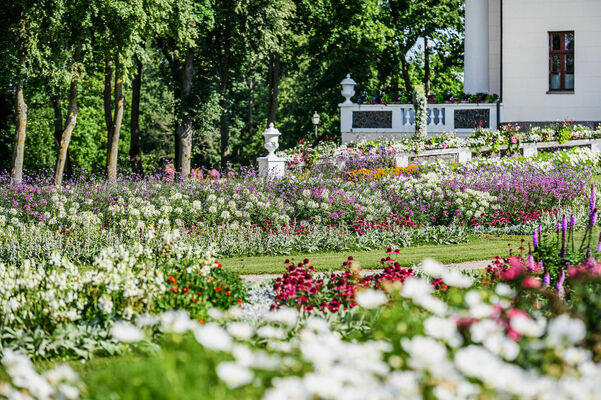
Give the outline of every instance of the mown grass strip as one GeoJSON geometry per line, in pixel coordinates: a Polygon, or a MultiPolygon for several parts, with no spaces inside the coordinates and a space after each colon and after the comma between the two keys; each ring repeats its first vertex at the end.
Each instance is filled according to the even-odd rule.
{"type": "MultiPolygon", "coordinates": [[[[405,266],[410,266],[420,262],[427,257],[433,258],[443,263],[457,263],[469,261],[491,259],[496,256],[506,256],[510,247],[515,249],[519,247],[521,236],[502,236],[482,235],[469,242],[451,245],[429,245],[404,248],[400,249],[400,254],[394,256],[395,260],[405,266]]],[[[381,268],[380,259],[386,256],[386,248],[368,251],[348,251],[336,253],[313,253],[301,255],[287,256],[283,255],[277,256],[235,257],[220,260],[224,267],[242,274],[255,274],[280,273],[284,271],[283,263],[287,258],[297,262],[308,258],[317,271],[326,271],[333,269],[339,269],[341,265],[349,256],[353,256],[360,264],[363,269],[381,268]]]]}

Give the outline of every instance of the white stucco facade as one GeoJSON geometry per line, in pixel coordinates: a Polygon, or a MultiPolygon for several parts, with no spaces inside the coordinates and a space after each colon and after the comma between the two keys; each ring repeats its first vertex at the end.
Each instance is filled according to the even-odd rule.
{"type": "Polygon", "coordinates": [[[483,82],[482,69],[475,67],[486,51],[488,75],[487,85],[489,93],[502,94],[502,122],[521,121],[557,121],[561,120],[590,121],[601,121],[601,0],[466,0],[465,92],[470,92],[474,82],[483,82]],[[549,93],[549,32],[574,31],[575,40],[574,53],[574,89],[572,93],[549,93]],[[487,36],[489,46],[474,47],[470,35],[487,36]],[[483,13],[483,9],[487,10],[487,35],[482,35],[482,21],[469,21],[470,17],[476,16],[480,19],[483,13]]]}

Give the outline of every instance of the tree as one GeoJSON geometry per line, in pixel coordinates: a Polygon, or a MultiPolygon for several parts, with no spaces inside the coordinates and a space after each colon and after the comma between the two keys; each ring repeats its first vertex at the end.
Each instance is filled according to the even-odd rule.
{"type": "Polygon", "coordinates": [[[174,138],[175,150],[175,167],[183,179],[189,177],[191,166],[192,138],[194,134],[193,116],[194,118],[193,96],[195,69],[195,51],[198,44],[205,38],[213,24],[213,11],[208,0],[201,1],[187,0],[175,2],[163,18],[156,18],[154,25],[156,33],[154,40],[164,55],[170,66],[175,96],[177,102],[175,111],[176,123],[174,138]]]}
{"type": "MultiPolygon", "coordinates": [[[[123,82],[133,68],[135,52],[142,42],[141,34],[147,19],[146,13],[148,6],[144,0],[96,0],[95,7],[97,11],[94,22],[95,30],[95,43],[97,43],[97,57],[104,63],[104,88],[103,93],[105,122],[107,130],[107,160],[106,164],[108,179],[112,180],[116,178],[119,146],[119,137],[123,121],[125,97],[123,91],[123,82]]],[[[151,3],[150,7],[156,4],[162,5],[162,3],[151,3]]]]}
{"type": "Polygon", "coordinates": [[[48,91],[54,113],[54,136],[57,147],[57,152],[54,181],[58,187],[62,184],[65,168],[70,175],[70,166],[68,150],[72,135],[76,125],[79,109],[77,100],[79,84],[85,72],[86,63],[84,61],[90,48],[91,30],[91,10],[87,1],[83,0],[75,1],[56,0],[46,3],[46,11],[41,22],[38,44],[39,54],[36,65],[48,91]],[[67,116],[63,127],[62,95],[64,85],[69,85],[67,116]],[[67,29],[76,24],[80,27],[76,30],[67,29]]]}
{"type": "Polygon", "coordinates": [[[11,181],[16,184],[20,183],[23,178],[23,163],[25,147],[28,108],[25,99],[24,91],[26,79],[33,75],[32,68],[32,59],[37,56],[36,49],[38,23],[42,9],[42,2],[37,0],[30,0],[14,3],[10,2],[4,9],[6,28],[6,35],[3,39],[3,43],[9,48],[12,55],[8,62],[13,77],[16,121],[11,162],[11,181]]]}
{"type": "Polygon", "coordinates": [[[139,57],[136,57],[136,71],[132,83],[132,94],[130,124],[130,150],[129,155],[131,166],[133,172],[139,174],[143,174],[142,157],[140,142],[140,128],[139,123],[142,80],[142,74],[143,66],[139,57]]]}
{"type": "MultiPolygon", "coordinates": [[[[228,99],[232,85],[232,72],[240,71],[243,66],[254,65],[262,61],[269,55],[280,50],[282,32],[286,31],[288,19],[292,14],[293,6],[290,0],[224,0],[214,5],[215,25],[212,33],[210,46],[204,48],[215,52],[220,61],[218,66],[220,106],[221,110],[220,119],[220,152],[222,169],[227,168],[231,156],[230,141],[230,123],[229,118],[230,106],[228,99]],[[256,59],[255,63],[248,63],[252,59],[256,59]]],[[[275,104],[272,104],[272,112],[275,116],[275,104]]]]}

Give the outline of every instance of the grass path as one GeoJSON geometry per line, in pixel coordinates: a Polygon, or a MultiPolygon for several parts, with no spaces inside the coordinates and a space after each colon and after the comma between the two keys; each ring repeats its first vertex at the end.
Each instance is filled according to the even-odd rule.
{"type": "MultiPolygon", "coordinates": [[[[482,235],[469,242],[452,245],[429,245],[404,248],[400,249],[400,254],[394,256],[395,260],[407,267],[420,262],[424,257],[431,257],[445,264],[459,263],[468,261],[492,259],[496,256],[506,256],[510,246],[516,250],[520,245],[520,236],[502,236],[482,235]]],[[[331,269],[338,269],[348,256],[353,256],[360,264],[363,269],[375,269],[381,267],[380,262],[381,258],[386,257],[386,248],[377,250],[365,251],[348,251],[337,253],[313,253],[290,256],[281,255],[277,256],[239,257],[226,258],[220,260],[224,267],[242,274],[259,274],[280,273],[284,271],[283,263],[287,258],[298,262],[307,257],[317,271],[327,271],[331,269]]]]}

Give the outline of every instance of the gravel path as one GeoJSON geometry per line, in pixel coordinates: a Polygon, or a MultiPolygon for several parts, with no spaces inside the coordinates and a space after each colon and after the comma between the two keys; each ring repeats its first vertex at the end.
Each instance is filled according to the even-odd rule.
{"type": "MultiPolygon", "coordinates": [[[[470,261],[459,263],[448,264],[446,265],[452,268],[456,268],[461,270],[476,269],[482,269],[487,267],[491,262],[491,260],[478,260],[476,261],[470,261]]],[[[256,274],[254,275],[241,275],[242,279],[246,282],[251,283],[260,283],[268,281],[276,278],[282,274],[256,274]]],[[[362,274],[368,274],[377,273],[383,271],[380,269],[370,269],[368,270],[361,270],[362,274]]]]}

